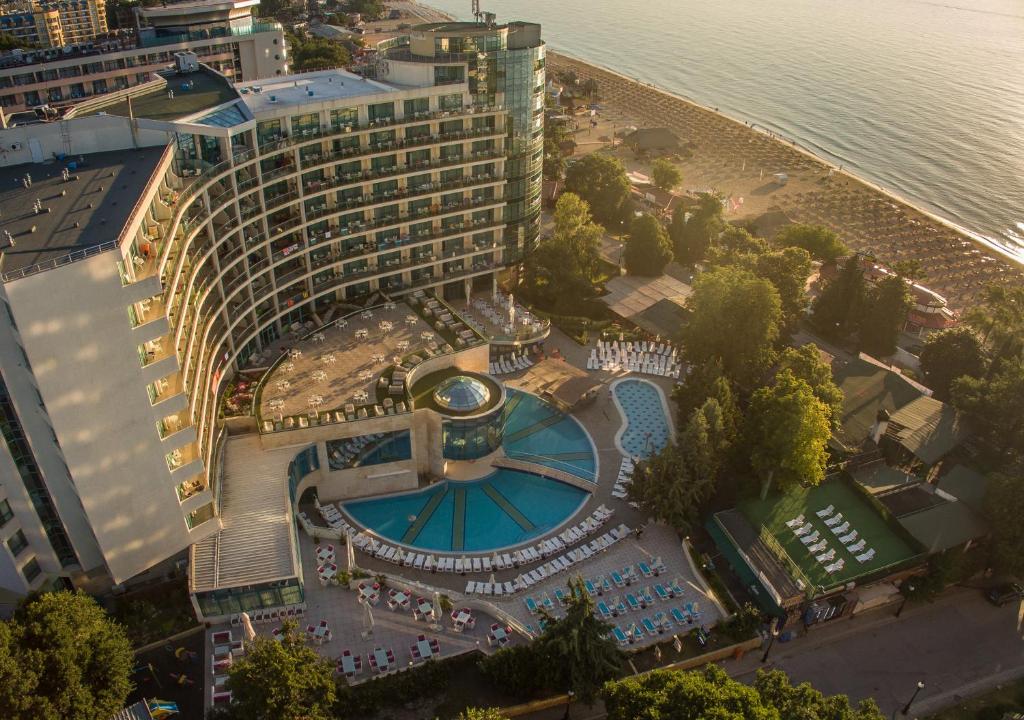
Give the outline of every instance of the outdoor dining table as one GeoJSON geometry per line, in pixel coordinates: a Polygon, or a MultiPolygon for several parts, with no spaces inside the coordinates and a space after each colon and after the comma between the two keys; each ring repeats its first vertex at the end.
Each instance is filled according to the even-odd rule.
{"type": "Polygon", "coordinates": [[[430,616],[433,612],[433,606],[431,602],[423,598],[419,598],[415,608],[418,614],[425,618],[430,616]]]}
{"type": "Polygon", "coordinates": [[[330,563],[318,567],[318,572],[319,576],[327,580],[333,579],[337,574],[337,565],[330,563]]]}
{"type": "Polygon", "coordinates": [[[460,609],[453,611],[451,615],[452,620],[455,626],[460,628],[460,629],[468,624],[472,621],[472,614],[468,608],[460,608],[460,609]]]}
{"type": "Polygon", "coordinates": [[[373,655],[378,672],[386,672],[389,668],[389,661],[387,652],[382,648],[378,647],[373,650],[373,655]]]}
{"type": "Polygon", "coordinates": [[[491,626],[488,638],[500,645],[506,644],[509,640],[508,628],[497,624],[491,626]]]}
{"type": "Polygon", "coordinates": [[[369,585],[361,585],[358,589],[360,598],[374,605],[379,599],[379,590],[369,585]]]}
{"type": "Polygon", "coordinates": [[[425,660],[432,657],[433,653],[432,649],[428,640],[424,639],[425,640],[418,640],[415,647],[417,648],[420,658],[425,660]]]}
{"type": "Polygon", "coordinates": [[[315,640],[319,642],[323,642],[331,637],[331,633],[328,625],[326,621],[321,620],[319,624],[314,629],[312,634],[315,640]]]}
{"type": "Polygon", "coordinates": [[[351,653],[347,652],[342,654],[340,661],[340,665],[343,673],[347,676],[353,676],[357,670],[355,658],[351,653]]]}
{"type": "Polygon", "coordinates": [[[317,546],[316,553],[318,561],[322,563],[333,561],[335,555],[335,551],[333,545],[325,545],[323,546],[317,546]]]}
{"type": "Polygon", "coordinates": [[[408,594],[403,591],[399,590],[395,590],[391,596],[391,600],[397,605],[404,606],[408,604],[410,598],[408,594]]]}

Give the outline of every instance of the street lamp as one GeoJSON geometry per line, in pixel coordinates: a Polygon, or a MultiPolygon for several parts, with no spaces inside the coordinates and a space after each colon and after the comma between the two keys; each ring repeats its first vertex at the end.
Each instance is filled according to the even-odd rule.
{"type": "Polygon", "coordinates": [[[573,690],[569,690],[567,693],[567,700],[565,713],[562,720],[570,720],[570,714],[571,704],[573,700],[575,694],[573,690]]]}
{"type": "Polygon", "coordinates": [[[899,618],[907,602],[908,598],[908,594],[912,594],[914,590],[913,584],[908,584],[907,593],[904,593],[901,602],[895,615],[896,618],[899,618]]]}
{"type": "Polygon", "coordinates": [[[771,635],[769,643],[761,659],[762,664],[763,663],[767,662],[770,651],[771,651],[775,641],[779,634],[778,623],[778,618],[774,618],[771,623],[770,630],[771,635]]]}
{"type": "Polygon", "coordinates": [[[902,709],[901,714],[905,716],[908,715],[912,704],[918,695],[921,690],[925,687],[925,683],[922,681],[918,681],[914,693],[906,704],[902,709]]]}

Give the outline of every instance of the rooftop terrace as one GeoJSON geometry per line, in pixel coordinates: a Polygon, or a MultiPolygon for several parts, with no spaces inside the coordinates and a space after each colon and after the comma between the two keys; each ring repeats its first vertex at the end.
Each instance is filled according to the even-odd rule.
{"type": "Polygon", "coordinates": [[[399,89],[381,82],[369,80],[343,70],[327,70],[318,72],[304,73],[272,79],[240,83],[235,86],[242,95],[244,101],[254,114],[275,109],[282,106],[297,105],[394,92],[399,89]]]}
{"type": "MultiPolygon", "coordinates": [[[[134,117],[162,121],[175,121],[215,107],[237,98],[238,94],[224,79],[210,72],[202,71],[181,75],[174,71],[166,71],[159,74],[167,81],[167,85],[131,99],[131,112],[134,117]],[[173,91],[173,98],[169,96],[169,91],[173,91]]],[[[127,100],[121,100],[110,104],[96,107],[84,113],[85,116],[103,113],[125,117],[129,116],[129,105],[127,100]]]]}
{"type": "Polygon", "coordinates": [[[134,150],[98,153],[75,157],[70,181],[63,181],[62,171],[69,164],[52,161],[41,164],[27,164],[0,168],[0,246],[3,258],[0,267],[5,280],[20,271],[117,239],[164,152],[164,146],[134,150]],[[37,214],[32,209],[37,199],[41,202],[44,212],[37,214]],[[7,232],[12,236],[14,247],[8,247],[7,232]],[[25,187],[25,176],[31,176],[31,187],[25,187]]]}

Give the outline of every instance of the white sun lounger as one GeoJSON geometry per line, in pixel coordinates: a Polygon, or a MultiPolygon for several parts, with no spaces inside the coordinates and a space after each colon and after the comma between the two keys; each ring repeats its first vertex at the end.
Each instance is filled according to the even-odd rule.
{"type": "Polygon", "coordinates": [[[831,515],[835,510],[834,506],[830,504],[829,506],[821,510],[816,512],[816,515],[821,518],[825,518],[831,515]]]}
{"type": "Polygon", "coordinates": [[[813,529],[813,525],[811,523],[807,523],[801,527],[794,529],[794,534],[798,536],[802,536],[808,533],[813,529]]]}
{"type": "Polygon", "coordinates": [[[845,564],[845,560],[841,559],[826,567],[825,566],[825,571],[830,574],[834,574],[843,568],[845,564]]]}
{"type": "Polygon", "coordinates": [[[831,528],[833,533],[838,536],[847,533],[850,529],[850,525],[849,521],[845,521],[842,525],[831,528]]]}
{"type": "Polygon", "coordinates": [[[858,536],[858,533],[855,529],[848,534],[839,538],[840,542],[845,545],[849,545],[857,540],[858,536]]]}
{"type": "Polygon", "coordinates": [[[790,528],[794,529],[803,525],[806,520],[802,514],[784,523],[790,528]]]}
{"type": "Polygon", "coordinates": [[[816,530],[809,535],[801,536],[801,541],[806,545],[810,545],[818,541],[820,537],[820,531],[816,530]]]}
{"type": "Polygon", "coordinates": [[[824,564],[831,561],[835,558],[836,552],[834,548],[825,553],[817,556],[816,559],[819,563],[824,564]]]}
{"type": "Polygon", "coordinates": [[[823,551],[827,546],[827,541],[823,539],[821,541],[812,546],[808,547],[808,551],[812,553],[817,553],[823,551]]]}
{"type": "Polygon", "coordinates": [[[843,514],[840,512],[825,520],[825,524],[830,527],[838,526],[843,520],[843,514]]]}
{"type": "Polygon", "coordinates": [[[870,561],[875,555],[875,551],[873,548],[860,555],[856,556],[856,558],[859,562],[864,563],[870,561]]]}
{"type": "Polygon", "coordinates": [[[852,553],[857,553],[864,549],[866,545],[866,541],[864,539],[860,539],[857,543],[848,546],[847,550],[852,553]]]}

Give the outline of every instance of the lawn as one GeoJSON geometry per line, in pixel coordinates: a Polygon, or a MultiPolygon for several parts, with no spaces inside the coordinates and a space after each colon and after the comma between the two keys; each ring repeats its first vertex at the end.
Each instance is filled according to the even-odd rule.
{"type": "Polygon", "coordinates": [[[755,528],[765,526],[814,585],[827,588],[845,583],[888,566],[904,562],[918,554],[858,492],[841,479],[828,481],[817,487],[795,489],[784,494],[773,493],[763,502],[756,498],[739,503],[739,508],[755,528]],[[785,523],[801,515],[813,526],[811,534],[816,531],[827,544],[817,555],[836,550],[835,559],[844,558],[845,566],[834,574],[828,574],[815,557],[785,523]],[[860,539],[865,540],[866,546],[857,553],[848,552],[838,538],[816,513],[830,505],[851,525],[848,531],[856,530],[860,539]],[[865,552],[871,547],[875,550],[875,558],[863,563],[858,561],[855,555],[865,552]]]}
{"type": "Polygon", "coordinates": [[[1006,713],[1015,712],[1024,712],[1024,679],[998,687],[986,694],[961,702],[955,706],[934,715],[930,716],[928,720],[1001,720],[1006,713]]]}

